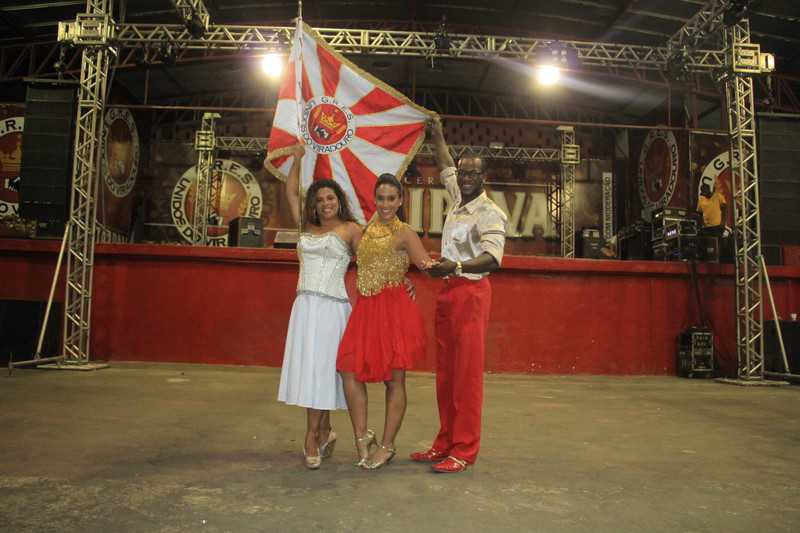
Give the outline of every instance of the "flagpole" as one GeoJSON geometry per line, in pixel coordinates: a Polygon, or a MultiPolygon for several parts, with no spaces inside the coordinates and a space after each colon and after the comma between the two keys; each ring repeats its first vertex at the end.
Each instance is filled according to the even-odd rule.
{"type": "MultiPolygon", "coordinates": [[[[295,32],[295,42],[299,44],[297,61],[300,66],[300,73],[302,74],[302,39],[297,37],[302,28],[302,0],[298,0],[298,14],[295,32]]],[[[305,203],[308,199],[304,199],[302,181],[302,162],[298,174],[298,182],[300,205],[300,215],[298,218],[298,240],[303,228],[303,215],[305,212],[305,203]]],[[[302,97],[302,76],[295,76],[298,84],[296,102],[299,102],[302,97]]],[[[301,131],[300,126],[302,118],[302,108],[298,106],[297,116],[298,124],[298,134],[301,131]]]]}

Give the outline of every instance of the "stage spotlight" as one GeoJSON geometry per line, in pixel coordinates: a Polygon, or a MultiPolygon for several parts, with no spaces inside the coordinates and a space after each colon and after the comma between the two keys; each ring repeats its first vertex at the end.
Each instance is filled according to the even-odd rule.
{"type": "Polygon", "coordinates": [[[148,55],[148,50],[146,47],[142,46],[135,51],[133,55],[133,60],[135,64],[139,67],[146,67],[150,65],[150,61],[148,55]]]}
{"type": "Polygon", "coordinates": [[[66,45],[62,45],[59,49],[59,57],[57,61],[53,64],[53,68],[60,74],[63,74],[67,67],[67,60],[66,56],[68,47],[66,45]]]}
{"type": "Polygon", "coordinates": [[[164,42],[158,47],[157,54],[158,58],[164,65],[171,66],[175,64],[177,56],[177,51],[175,47],[172,43],[164,42]]]}
{"type": "Polygon", "coordinates": [[[436,50],[440,52],[449,52],[451,48],[452,44],[447,32],[446,25],[446,16],[443,14],[442,19],[438,29],[433,38],[433,42],[436,50]]]}
{"type": "Polygon", "coordinates": [[[202,19],[197,13],[196,11],[192,10],[191,16],[186,20],[185,24],[188,31],[193,38],[198,39],[202,38],[204,35],[206,30],[202,19]]]}
{"type": "Polygon", "coordinates": [[[775,69],[775,55],[768,53],[759,53],[759,65],[762,72],[773,72],[775,69]]]}
{"type": "Polygon", "coordinates": [[[545,86],[551,86],[557,84],[561,76],[561,70],[557,67],[553,65],[546,65],[540,65],[536,67],[536,79],[538,84],[545,86]]]}
{"type": "Polygon", "coordinates": [[[566,70],[576,70],[580,68],[580,63],[577,50],[575,48],[559,42],[550,42],[536,51],[532,62],[534,66],[536,79],[537,83],[544,86],[551,86],[559,82],[562,72],[566,70]]]}
{"type": "Polygon", "coordinates": [[[275,79],[281,76],[284,66],[283,58],[279,54],[271,53],[261,57],[261,68],[264,73],[271,78],[275,79]]]}
{"type": "Polygon", "coordinates": [[[691,58],[687,47],[684,46],[674,51],[667,57],[667,71],[668,77],[674,81],[685,81],[689,79],[691,75],[691,71],[689,65],[691,62],[691,58]]]}

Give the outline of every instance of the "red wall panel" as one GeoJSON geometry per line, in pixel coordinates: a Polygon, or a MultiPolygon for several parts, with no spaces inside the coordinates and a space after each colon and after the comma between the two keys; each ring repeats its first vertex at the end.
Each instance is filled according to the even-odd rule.
{"type": "MultiPolygon", "coordinates": [[[[263,249],[200,248],[183,246],[98,245],[96,256],[92,326],[92,359],[279,365],[297,278],[297,266],[294,251],[263,249]]],[[[580,260],[507,256],[501,271],[492,275],[493,303],[487,346],[486,371],[524,373],[675,374],[676,334],[699,320],[686,263],[580,260]]],[[[0,299],[46,299],[57,251],[57,243],[0,240],[0,299]]],[[[704,309],[715,334],[718,357],[728,375],[736,372],[732,266],[699,265],[699,286],[704,309]]],[[[779,315],[800,312],[800,267],[769,267],[779,315]]],[[[419,369],[433,370],[435,358],[433,315],[436,293],[442,282],[413,271],[418,302],[428,323],[429,346],[419,369]]],[[[352,271],[347,285],[353,289],[352,271]]]]}

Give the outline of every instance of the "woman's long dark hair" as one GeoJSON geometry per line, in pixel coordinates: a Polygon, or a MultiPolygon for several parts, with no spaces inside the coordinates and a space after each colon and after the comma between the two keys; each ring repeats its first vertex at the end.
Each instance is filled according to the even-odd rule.
{"type": "Polygon", "coordinates": [[[337,216],[343,221],[356,222],[344,192],[339,184],[332,180],[328,179],[321,179],[313,182],[307,191],[305,204],[303,214],[303,226],[309,223],[318,226],[322,224],[316,209],[316,197],[319,190],[326,188],[333,190],[337,198],[339,205],[337,216]]]}
{"type": "MultiPolygon", "coordinates": [[[[374,190],[376,194],[379,186],[384,185],[389,185],[397,189],[399,197],[403,200],[403,190],[402,185],[396,177],[389,173],[384,173],[378,177],[374,190]]],[[[405,221],[403,205],[400,205],[397,212],[397,216],[401,221],[405,221]]]]}

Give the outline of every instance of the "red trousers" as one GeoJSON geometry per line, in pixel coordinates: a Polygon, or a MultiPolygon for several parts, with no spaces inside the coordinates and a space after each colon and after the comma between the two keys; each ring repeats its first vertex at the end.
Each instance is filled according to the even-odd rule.
{"type": "Polygon", "coordinates": [[[437,348],[436,379],[440,429],[432,447],[471,464],[475,462],[480,446],[481,417],[483,397],[483,379],[486,333],[491,302],[491,286],[487,277],[477,281],[458,277],[445,280],[445,285],[437,297],[435,321],[437,348]]]}

